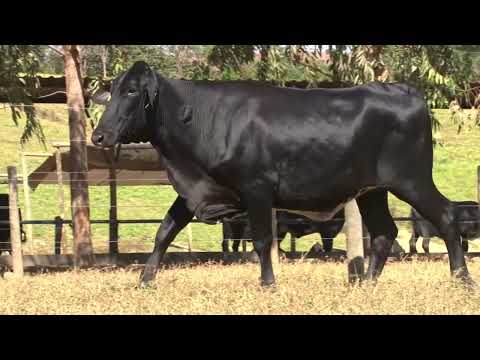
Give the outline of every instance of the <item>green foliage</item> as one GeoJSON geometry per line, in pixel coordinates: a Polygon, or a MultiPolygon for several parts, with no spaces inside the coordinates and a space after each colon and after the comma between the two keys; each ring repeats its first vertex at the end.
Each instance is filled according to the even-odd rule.
{"type": "Polygon", "coordinates": [[[240,72],[242,64],[248,63],[254,60],[255,51],[255,47],[252,45],[217,45],[212,48],[209,53],[207,59],[210,64],[218,67],[222,71],[227,69],[240,72]]]}
{"type": "MultiPolygon", "coordinates": [[[[411,85],[424,93],[430,109],[435,108],[447,108],[452,100],[462,96],[473,76],[472,63],[468,55],[455,52],[451,46],[443,45],[389,45],[385,46],[377,45],[337,45],[331,54],[332,61],[331,68],[334,79],[351,82],[355,84],[365,83],[371,81],[400,81],[411,85]]],[[[439,124],[437,119],[432,115],[432,122],[434,131],[438,130],[439,124]]],[[[456,120],[464,114],[457,111],[456,120]]]]}
{"type": "Polygon", "coordinates": [[[43,72],[42,76],[48,74],[48,76],[59,75],[64,76],[64,62],[63,57],[51,49],[43,45],[39,47],[41,51],[40,51],[39,55],[40,61],[38,70],[37,74],[39,75],[43,72]]]}
{"type": "Polygon", "coordinates": [[[450,115],[453,120],[454,124],[457,125],[457,133],[459,134],[463,131],[469,132],[480,127],[480,109],[476,109],[466,110],[459,106],[458,101],[454,101],[450,104],[449,111],[450,115]]]}
{"type": "Polygon", "coordinates": [[[452,45],[453,50],[466,60],[471,62],[474,80],[478,80],[480,77],[480,45],[452,45]]]}
{"type": "Polygon", "coordinates": [[[21,144],[25,144],[30,139],[34,136],[43,144],[45,139],[41,125],[36,116],[36,112],[31,99],[32,91],[36,85],[36,72],[38,71],[42,52],[41,46],[35,45],[0,45],[0,84],[6,84],[4,88],[0,89],[9,101],[13,121],[17,125],[21,112],[25,113],[27,121],[20,139],[21,144]],[[19,76],[24,73],[24,77],[19,76]]]}
{"type": "MultiPolygon", "coordinates": [[[[96,77],[103,73],[102,61],[106,53],[106,67],[107,77],[112,78],[124,71],[136,61],[142,60],[150,64],[154,69],[168,77],[174,78],[222,80],[239,80],[248,79],[270,81],[282,85],[291,80],[305,81],[314,88],[320,81],[331,81],[335,83],[361,84],[373,81],[399,81],[407,83],[425,93],[430,108],[448,108],[452,100],[461,99],[469,88],[469,83],[477,76],[475,64],[480,64],[480,46],[466,45],[332,45],[325,46],[318,45],[91,45],[82,47],[83,64],[86,75],[96,77]]],[[[0,55],[2,77],[14,84],[20,72],[31,74],[26,78],[32,78],[33,70],[54,73],[63,73],[63,58],[45,46],[15,46],[1,46],[12,48],[0,55]]],[[[33,107],[27,114],[30,119],[25,130],[24,140],[40,129],[33,107]]],[[[472,116],[458,111],[453,119],[460,129],[465,129],[468,122],[474,124],[476,120],[467,118],[460,120],[461,116],[472,116]]],[[[103,108],[90,104],[88,108],[93,125],[103,108]]],[[[12,115],[15,121],[21,108],[12,109],[12,115]]],[[[22,94],[28,96],[28,89],[18,94],[10,94],[18,99],[22,94]]],[[[432,117],[435,132],[439,121],[432,117]]]]}

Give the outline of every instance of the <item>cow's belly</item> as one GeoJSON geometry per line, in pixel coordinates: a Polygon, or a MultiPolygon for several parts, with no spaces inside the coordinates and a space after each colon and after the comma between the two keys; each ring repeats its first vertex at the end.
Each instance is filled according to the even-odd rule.
{"type": "Polygon", "coordinates": [[[301,210],[291,207],[279,207],[275,210],[285,211],[296,214],[302,215],[312,220],[317,221],[327,221],[332,219],[339,211],[343,209],[348,202],[370,191],[375,189],[375,187],[367,187],[360,190],[355,196],[349,197],[344,201],[339,202],[338,204],[327,209],[323,208],[321,201],[319,201],[319,204],[322,208],[322,210],[301,210]]]}
{"type": "Polygon", "coordinates": [[[343,208],[344,208],[345,204],[339,204],[334,210],[328,211],[306,211],[290,209],[278,208],[275,209],[281,211],[286,211],[290,213],[298,214],[306,217],[312,220],[317,221],[327,221],[332,219],[335,215],[337,213],[343,208]]]}

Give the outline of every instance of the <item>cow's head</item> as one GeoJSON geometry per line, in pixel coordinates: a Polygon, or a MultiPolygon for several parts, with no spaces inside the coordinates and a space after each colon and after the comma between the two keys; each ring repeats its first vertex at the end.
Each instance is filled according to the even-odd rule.
{"type": "Polygon", "coordinates": [[[110,98],[105,111],[92,135],[92,141],[95,145],[107,148],[123,143],[148,141],[148,113],[153,111],[155,100],[158,93],[159,83],[156,73],[144,62],[136,62],[130,69],[112,81],[111,93],[103,91],[96,95],[97,102],[105,104],[108,97],[110,98]]]}

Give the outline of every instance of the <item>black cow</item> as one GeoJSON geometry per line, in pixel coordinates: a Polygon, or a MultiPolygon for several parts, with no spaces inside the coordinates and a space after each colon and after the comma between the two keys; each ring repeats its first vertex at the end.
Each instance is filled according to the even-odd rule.
{"type": "Polygon", "coordinates": [[[155,72],[145,62],[138,62],[112,82],[111,99],[92,135],[92,143],[107,149],[121,143],[150,142],[163,156],[169,179],[178,195],[157,232],[154,249],[141,275],[141,281],[144,285],[153,279],[169,245],[194,216],[207,225],[248,216],[252,228],[254,247],[260,259],[262,285],[275,283],[270,254],[272,239],[271,219],[272,208],[298,213],[318,221],[330,220],[349,200],[356,199],[363,219],[372,238],[372,249],[366,279],[375,279],[380,275],[398,231],[389,211],[387,197],[389,191],[415,208],[438,228],[447,245],[452,273],[469,285],[474,285],[467,268],[452,203],[440,193],[433,181],[432,172],[433,156],[431,122],[423,94],[402,83],[374,83],[342,89],[304,89],[283,88],[252,81],[194,81],[169,79],[155,72]]]}
{"type": "MultiPolygon", "coordinates": [[[[333,221],[320,222],[311,220],[303,215],[293,214],[283,211],[277,211],[277,233],[279,246],[288,233],[296,240],[297,239],[312,234],[319,233],[322,239],[324,252],[331,252],[333,247],[333,240],[339,234],[343,227],[345,220],[344,211],[343,209],[334,216],[333,221]]],[[[247,220],[240,222],[225,222],[223,225],[223,234],[222,249],[224,253],[229,252],[229,240],[233,240],[232,248],[234,252],[238,252],[241,240],[251,240],[252,238],[250,226],[247,220]]]]}
{"type": "MultiPolygon", "coordinates": [[[[4,252],[11,253],[10,228],[9,217],[9,194],[0,194],[0,255],[4,252]]],[[[21,238],[22,242],[26,242],[26,235],[23,229],[22,223],[20,225],[21,233],[21,238]]],[[[21,211],[19,208],[19,216],[20,222],[22,219],[21,215],[21,211]]]]}
{"type": "MultiPolygon", "coordinates": [[[[455,206],[455,215],[460,233],[461,236],[462,246],[465,252],[468,252],[468,240],[474,239],[480,237],[480,218],[479,203],[472,201],[462,201],[460,202],[454,202],[455,206]]],[[[425,253],[429,255],[429,246],[430,238],[439,236],[439,231],[429,222],[422,217],[413,207],[411,210],[411,217],[421,221],[411,221],[412,229],[412,236],[410,240],[410,253],[417,253],[416,247],[416,243],[419,237],[423,237],[422,246],[425,253]]]]}

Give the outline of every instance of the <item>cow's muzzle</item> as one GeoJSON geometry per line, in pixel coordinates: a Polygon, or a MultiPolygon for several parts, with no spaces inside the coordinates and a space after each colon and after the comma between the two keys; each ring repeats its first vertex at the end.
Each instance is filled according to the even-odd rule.
{"type": "Polygon", "coordinates": [[[115,136],[112,132],[99,129],[93,132],[91,139],[92,143],[96,146],[104,148],[109,148],[114,146],[117,142],[117,136],[115,136]]]}

